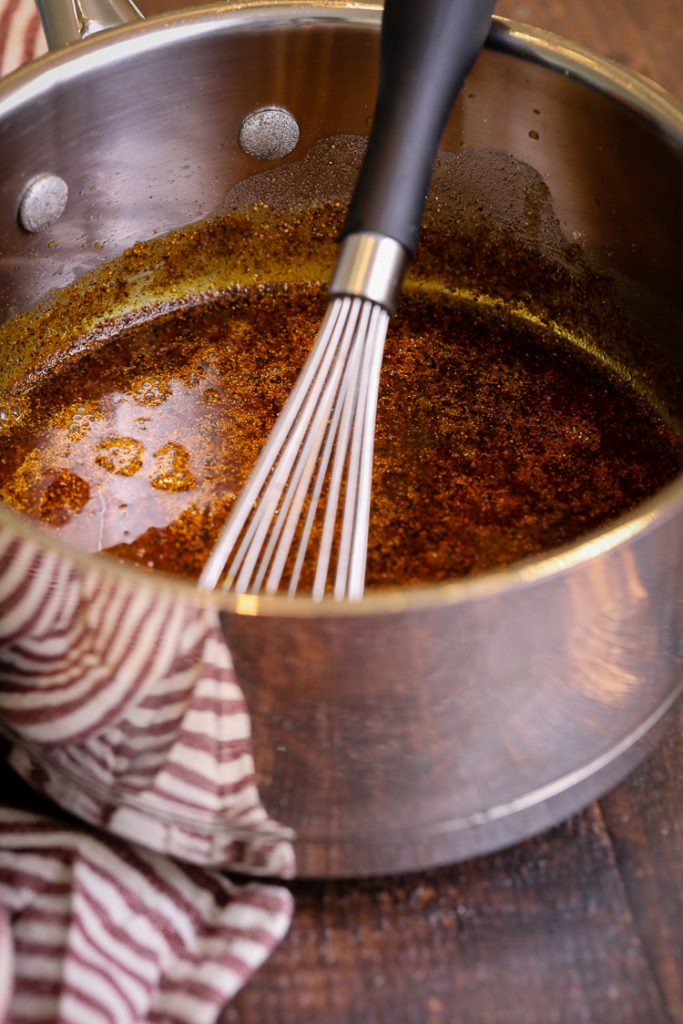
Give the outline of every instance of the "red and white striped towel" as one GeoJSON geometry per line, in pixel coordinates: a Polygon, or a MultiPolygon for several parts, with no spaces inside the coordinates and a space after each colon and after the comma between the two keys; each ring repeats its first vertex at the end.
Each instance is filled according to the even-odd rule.
{"type": "Polygon", "coordinates": [[[5,75],[21,64],[45,52],[47,48],[40,22],[33,0],[0,0],[0,75],[5,75]]]}
{"type": "Polygon", "coordinates": [[[11,756],[12,765],[28,782],[83,819],[158,850],[196,863],[287,877],[295,871],[290,831],[268,816],[256,790],[249,715],[216,610],[195,605],[174,590],[163,591],[149,575],[105,573],[106,563],[90,568],[0,525],[0,714],[3,726],[17,741],[11,756]]]}
{"type": "Polygon", "coordinates": [[[13,1024],[128,1024],[213,1024],[223,1007],[264,960],[287,930],[291,914],[291,896],[286,890],[257,883],[237,885],[217,874],[178,864],[142,848],[99,839],[27,811],[3,807],[0,813],[0,978],[4,984],[0,1001],[0,1020],[13,1024]]]}
{"type": "MultiPolygon", "coordinates": [[[[284,877],[295,870],[290,833],[266,814],[255,786],[249,718],[216,613],[190,606],[151,587],[112,577],[109,581],[8,530],[0,529],[0,716],[18,742],[11,754],[12,765],[34,786],[83,819],[157,851],[103,837],[25,810],[0,805],[0,1024],[98,1024],[201,1024],[218,1019],[221,1009],[285,934],[292,915],[292,899],[285,887],[256,882],[237,885],[214,871],[173,862],[158,851],[189,861],[284,877]]],[[[0,0],[0,74],[46,50],[32,0],[0,0]]]]}

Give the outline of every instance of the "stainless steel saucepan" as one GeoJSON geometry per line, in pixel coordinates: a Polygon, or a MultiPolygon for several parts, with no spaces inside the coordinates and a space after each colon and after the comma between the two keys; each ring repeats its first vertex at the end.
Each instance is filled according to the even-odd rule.
{"type": "MultiPolygon", "coordinates": [[[[82,602],[81,644],[91,669],[107,665],[118,698],[92,696],[88,708],[104,724],[115,721],[121,699],[145,674],[118,676],[110,645],[100,643],[111,602],[88,598],[105,592],[129,611],[121,626],[132,648],[155,615],[172,620],[179,639],[200,615],[219,616],[249,711],[258,790],[271,817],[293,831],[300,875],[348,875],[411,869],[483,853],[550,826],[621,779],[658,738],[680,692],[683,595],[683,481],[679,480],[628,516],[568,547],[481,577],[430,587],[371,593],[358,605],[202,594],[191,585],[74,551],[0,507],[3,576],[0,585],[0,704],[6,725],[32,752],[35,780],[54,760],[48,717],[31,717],[31,701],[42,685],[37,663],[17,681],[22,654],[16,638],[28,589],[39,621],[42,565],[47,558],[46,595],[67,578],[82,602]]],[[[217,4],[144,22],[124,0],[42,4],[53,47],[110,27],[17,71],[0,85],[0,305],[7,321],[138,242],[220,212],[235,184],[267,170],[295,169],[286,180],[294,191],[305,186],[306,158],[323,139],[365,136],[374,98],[380,9],[368,3],[217,4]]],[[[575,313],[586,331],[613,307],[633,330],[611,331],[612,354],[677,422],[683,417],[683,325],[683,109],[655,85],[555,36],[499,19],[447,127],[431,211],[486,208],[488,219],[538,245],[549,259],[573,254],[574,275],[593,274],[593,308],[575,313]],[[546,228],[537,227],[539,204],[543,205],[546,228]]],[[[314,199],[337,198],[338,174],[318,175],[314,199]]],[[[73,780],[63,764],[64,785],[97,788],[96,776],[73,780]]],[[[548,302],[569,318],[548,280],[548,302]]],[[[515,282],[505,301],[529,301],[515,282]]],[[[135,802],[134,793],[118,791],[110,799],[135,802]]],[[[4,347],[6,368],[20,356],[4,347]]]]}

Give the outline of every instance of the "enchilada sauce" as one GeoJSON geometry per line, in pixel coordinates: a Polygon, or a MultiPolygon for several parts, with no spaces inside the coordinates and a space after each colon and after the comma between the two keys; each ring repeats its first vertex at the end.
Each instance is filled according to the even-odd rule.
{"type": "MultiPolygon", "coordinates": [[[[420,583],[477,574],[562,545],[618,517],[669,482],[683,467],[682,441],[646,401],[602,363],[544,327],[498,307],[415,289],[405,294],[389,331],[380,387],[367,581],[369,586],[420,583]]],[[[23,396],[15,423],[0,439],[0,497],[14,509],[56,531],[72,544],[146,567],[195,578],[205,562],[229,510],[285,400],[322,321],[326,298],[313,287],[262,286],[152,317],[140,325],[124,327],[105,344],[71,357],[23,396]]]]}

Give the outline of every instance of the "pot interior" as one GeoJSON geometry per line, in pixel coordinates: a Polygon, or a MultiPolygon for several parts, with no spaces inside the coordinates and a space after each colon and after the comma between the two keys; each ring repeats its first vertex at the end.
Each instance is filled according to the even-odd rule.
{"type": "MultiPolygon", "coordinates": [[[[378,16],[317,12],[303,30],[285,10],[258,18],[199,19],[192,34],[171,19],[166,34],[146,25],[131,53],[102,49],[103,61],[49,57],[43,78],[23,101],[7,102],[6,124],[18,141],[4,156],[3,188],[7,199],[0,281],[8,321],[2,332],[3,427],[9,432],[22,414],[20,381],[50,381],[67,359],[104,345],[120,329],[223,292],[291,286],[319,290],[331,274],[342,207],[350,197],[374,98],[378,16]],[[238,142],[241,119],[256,108],[279,104],[295,114],[301,138],[292,155],[266,163],[244,154],[238,142]],[[10,216],[25,179],[45,169],[62,176],[71,188],[65,217],[45,233],[30,237],[10,216]],[[124,88],[138,99],[132,111],[116,104],[124,88]],[[170,90],[155,88],[173,66],[170,90]]],[[[539,325],[625,381],[675,434],[681,433],[681,311],[674,268],[680,265],[680,205],[675,199],[681,156],[679,143],[665,123],[584,82],[521,55],[513,34],[501,24],[467,83],[448,125],[427,204],[422,242],[406,283],[407,293],[459,299],[504,312],[511,324],[539,325]]],[[[641,496],[645,497],[677,474],[676,457],[641,496]]]]}

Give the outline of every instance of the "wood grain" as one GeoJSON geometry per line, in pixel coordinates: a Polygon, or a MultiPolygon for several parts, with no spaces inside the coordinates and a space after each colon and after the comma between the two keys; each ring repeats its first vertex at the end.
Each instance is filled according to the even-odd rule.
{"type": "Polygon", "coordinates": [[[683,27],[683,7],[680,0],[651,0],[645,3],[640,0],[603,0],[599,2],[584,0],[498,0],[497,13],[556,33],[590,48],[647,76],[679,98],[683,98],[683,78],[679,68],[683,27]]]}
{"type": "Polygon", "coordinates": [[[227,1011],[225,1022],[377,1024],[445,1024],[454,1020],[461,1024],[671,1024],[683,1021],[683,817],[680,797],[683,774],[682,720],[659,752],[608,798],[548,834],[491,857],[411,877],[359,882],[300,883],[294,887],[297,908],[294,926],[284,944],[227,1011]]]}
{"type": "MultiPolygon", "coordinates": [[[[602,0],[596,3],[585,0],[498,0],[496,10],[498,14],[560,34],[646,75],[679,98],[683,100],[683,77],[680,73],[679,66],[683,33],[683,6],[680,0],[651,0],[645,3],[640,0],[602,0]]],[[[193,6],[188,0],[137,0],[144,14],[151,15],[193,6]]]]}
{"type": "Polygon", "coordinates": [[[622,877],[630,908],[672,1021],[676,1024],[683,1023],[683,714],[678,723],[656,755],[650,759],[621,786],[600,802],[604,822],[613,847],[616,865],[622,877]]]}
{"type": "Polygon", "coordinates": [[[544,1024],[589,1021],[599,1024],[662,1024],[670,1019],[648,952],[640,937],[599,809],[594,808],[547,835],[506,853],[435,872],[389,881],[303,885],[296,888],[297,914],[295,927],[282,949],[243,992],[226,1016],[225,1021],[314,1022],[414,1022],[473,1024],[544,1024]]]}

